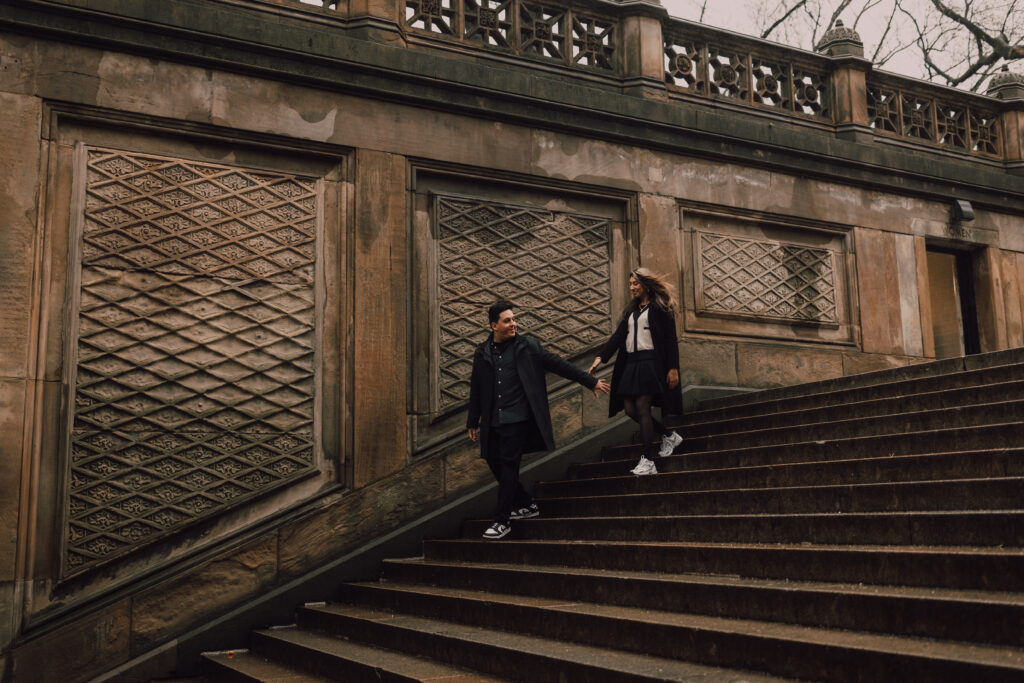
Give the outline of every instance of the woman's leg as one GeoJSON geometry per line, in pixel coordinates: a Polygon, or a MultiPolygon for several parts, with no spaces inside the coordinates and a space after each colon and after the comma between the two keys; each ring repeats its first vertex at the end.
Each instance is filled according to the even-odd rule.
{"type": "Polygon", "coordinates": [[[653,418],[651,411],[653,395],[641,395],[634,397],[634,404],[637,415],[634,419],[637,421],[640,427],[643,444],[643,456],[649,458],[650,446],[663,432],[663,428],[661,424],[653,418]]]}

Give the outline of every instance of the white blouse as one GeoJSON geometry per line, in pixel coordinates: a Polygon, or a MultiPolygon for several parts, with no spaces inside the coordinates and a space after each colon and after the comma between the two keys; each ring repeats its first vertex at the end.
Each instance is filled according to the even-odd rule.
{"type": "Polygon", "coordinates": [[[648,350],[653,350],[654,347],[648,320],[649,305],[640,311],[638,316],[636,312],[632,313],[627,321],[626,351],[630,352],[648,350]]]}

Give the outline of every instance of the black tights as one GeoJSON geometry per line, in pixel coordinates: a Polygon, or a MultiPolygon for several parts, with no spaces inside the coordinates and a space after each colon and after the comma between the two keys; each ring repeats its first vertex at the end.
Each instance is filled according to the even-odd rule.
{"type": "Polygon", "coordinates": [[[649,395],[624,396],[624,412],[640,426],[642,441],[642,456],[649,459],[650,444],[658,437],[664,434],[664,426],[652,417],[651,411],[653,396],[649,395]]]}

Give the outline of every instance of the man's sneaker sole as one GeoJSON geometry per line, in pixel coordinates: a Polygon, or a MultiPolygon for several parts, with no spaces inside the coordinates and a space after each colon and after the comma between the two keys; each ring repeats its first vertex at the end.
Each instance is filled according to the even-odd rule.
{"type": "Polygon", "coordinates": [[[509,515],[512,520],[518,520],[534,518],[540,515],[539,509],[520,508],[522,509],[513,512],[509,515]]]}

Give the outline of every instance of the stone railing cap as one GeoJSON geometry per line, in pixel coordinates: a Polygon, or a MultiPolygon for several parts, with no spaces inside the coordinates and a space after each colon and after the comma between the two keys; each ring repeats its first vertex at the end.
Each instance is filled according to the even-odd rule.
{"type": "Polygon", "coordinates": [[[1008,66],[1003,66],[1000,72],[991,77],[989,84],[989,89],[991,89],[1009,84],[1019,84],[1024,85],[1024,74],[1010,71],[1008,66]]]}
{"type": "Polygon", "coordinates": [[[1001,71],[991,77],[986,91],[988,95],[1005,100],[1017,100],[1024,99],[1024,74],[1008,70],[1008,66],[1003,65],[1001,71]]]}
{"type": "Polygon", "coordinates": [[[816,50],[820,52],[828,52],[830,48],[836,45],[843,44],[863,48],[863,43],[861,37],[855,29],[845,27],[842,20],[837,20],[831,29],[826,32],[816,47],[816,50]]]}

